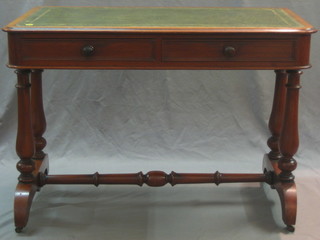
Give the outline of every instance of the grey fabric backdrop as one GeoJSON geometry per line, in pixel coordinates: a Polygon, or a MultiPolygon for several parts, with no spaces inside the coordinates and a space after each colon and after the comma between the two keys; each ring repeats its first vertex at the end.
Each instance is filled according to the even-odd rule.
{"type": "MultiPolygon", "coordinates": [[[[269,136],[267,124],[272,102],[274,77],[273,71],[164,71],[61,71],[49,70],[44,72],[44,103],[48,126],[45,135],[49,145],[44,149],[49,153],[51,173],[95,173],[133,172],[155,170],[187,172],[260,172],[263,154],[268,151],[266,141],[269,136]]],[[[90,186],[47,186],[37,195],[32,208],[30,221],[25,233],[18,235],[14,232],[13,217],[13,196],[18,174],[15,168],[17,157],[15,153],[16,109],[15,75],[12,70],[5,67],[7,59],[7,48],[6,33],[0,32],[0,203],[0,239],[127,239],[229,239],[300,239],[309,240],[319,239],[320,179],[319,146],[320,138],[319,115],[320,34],[314,35],[311,60],[314,67],[303,74],[300,107],[300,149],[296,156],[298,167],[295,172],[299,195],[299,204],[296,234],[286,234],[283,230],[278,195],[267,186],[252,184],[208,185],[193,185],[157,188],[129,186],[101,186],[97,188],[90,186]]],[[[72,1],[0,0],[0,22],[3,26],[33,7],[38,5],[143,6],[205,6],[288,7],[316,26],[320,25],[320,0],[156,0],[110,0],[72,1]]]]}

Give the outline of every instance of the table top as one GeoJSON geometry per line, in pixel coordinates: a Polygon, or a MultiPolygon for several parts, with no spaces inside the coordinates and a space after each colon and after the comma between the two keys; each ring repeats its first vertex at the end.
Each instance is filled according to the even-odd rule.
{"type": "Polygon", "coordinates": [[[170,31],[181,32],[199,31],[210,32],[314,32],[315,30],[312,26],[297,15],[288,9],[282,8],[241,8],[189,7],[52,7],[47,6],[34,8],[2,29],[6,31],[98,31],[161,31],[166,32],[170,31]]]}

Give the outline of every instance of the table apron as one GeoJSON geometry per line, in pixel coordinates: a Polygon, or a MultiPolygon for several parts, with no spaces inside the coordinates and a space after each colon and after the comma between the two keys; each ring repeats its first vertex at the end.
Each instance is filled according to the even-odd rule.
{"type": "Polygon", "coordinates": [[[300,69],[309,67],[310,34],[254,34],[192,34],[106,34],[80,33],[76,34],[56,33],[13,33],[8,33],[9,43],[9,61],[8,66],[13,68],[76,69],[300,69]]]}

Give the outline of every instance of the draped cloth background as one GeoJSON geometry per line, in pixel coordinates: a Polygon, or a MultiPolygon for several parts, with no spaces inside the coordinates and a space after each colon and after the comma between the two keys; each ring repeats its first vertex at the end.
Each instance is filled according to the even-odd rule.
{"type": "MultiPolygon", "coordinates": [[[[110,71],[48,70],[43,73],[44,103],[48,126],[45,134],[48,144],[45,150],[49,154],[51,174],[76,173],[91,174],[97,171],[101,173],[132,172],[156,170],[184,172],[261,172],[263,154],[269,151],[266,144],[269,134],[267,125],[272,103],[274,80],[274,71],[170,71],[114,70],[110,71]]],[[[7,60],[7,48],[6,33],[0,32],[0,239],[20,239],[24,237],[31,239],[160,239],[266,239],[302,239],[307,240],[319,239],[320,179],[320,146],[319,103],[320,47],[319,34],[313,35],[311,62],[314,67],[303,74],[300,104],[300,148],[296,156],[298,167],[295,172],[298,191],[298,215],[296,232],[292,235],[284,232],[279,199],[276,192],[267,186],[256,184],[222,184],[218,188],[213,184],[195,185],[155,188],[132,186],[73,186],[53,185],[44,187],[34,200],[29,223],[24,234],[18,235],[14,232],[13,215],[13,196],[18,174],[15,166],[18,159],[15,153],[16,117],[16,93],[14,88],[16,77],[12,70],[5,67],[7,60]]],[[[299,14],[317,28],[320,24],[320,1],[316,0],[211,0],[163,0],[102,0],[80,1],[0,0],[0,22],[3,26],[33,7],[40,5],[63,6],[174,6],[287,7],[299,14]]]]}

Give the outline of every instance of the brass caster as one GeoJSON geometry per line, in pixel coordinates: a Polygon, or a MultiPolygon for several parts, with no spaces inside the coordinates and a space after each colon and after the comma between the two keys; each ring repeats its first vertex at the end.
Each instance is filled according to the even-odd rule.
{"type": "Polygon", "coordinates": [[[287,225],[287,228],[286,228],[288,232],[292,232],[292,234],[295,230],[295,227],[291,225],[287,225]]]}
{"type": "Polygon", "coordinates": [[[23,228],[24,227],[16,227],[15,230],[16,233],[21,233],[23,228]]]}

